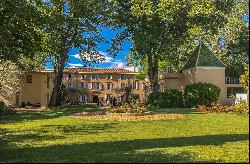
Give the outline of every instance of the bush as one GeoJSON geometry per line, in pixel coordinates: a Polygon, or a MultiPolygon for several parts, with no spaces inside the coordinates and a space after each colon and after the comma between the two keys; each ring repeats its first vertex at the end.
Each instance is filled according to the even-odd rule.
{"type": "Polygon", "coordinates": [[[146,113],[151,112],[147,109],[148,108],[142,105],[141,104],[132,106],[132,105],[127,104],[123,104],[123,105],[111,108],[106,109],[107,112],[112,113],[146,113]]]}
{"type": "Polygon", "coordinates": [[[218,102],[214,103],[213,102],[211,106],[198,105],[197,111],[200,112],[204,112],[211,113],[209,112],[224,113],[232,113],[240,115],[247,115],[249,114],[249,110],[248,103],[246,101],[242,101],[238,104],[233,106],[229,106],[223,105],[220,103],[218,102]]]}
{"type": "Polygon", "coordinates": [[[159,103],[159,98],[161,94],[161,92],[151,92],[148,96],[147,104],[151,106],[153,106],[157,107],[159,103]]]}
{"type": "Polygon", "coordinates": [[[230,112],[240,115],[248,115],[249,113],[249,107],[247,101],[242,100],[241,102],[240,100],[240,103],[233,106],[230,106],[229,109],[230,112]]]}
{"type": "Polygon", "coordinates": [[[2,113],[5,108],[5,105],[3,101],[0,101],[0,113],[2,113]]]}
{"type": "Polygon", "coordinates": [[[0,115],[9,114],[13,114],[17,112],[13,109],[5,106],[4,102],[0,101],[0,115]]]}
{"type": "Polygon", "coordinates": [[[212,103],[217,101],[220,94],[220,89],[218,86],[211,84],[206,83],[202,83],[198,82],[200,83],[194,83],[186,86],[184,90],[184,96],[185,106],[190,107],[196,107],[199,105],[211,106],[212,103]]]}
{"type": "Polygon", "coordinates": [[[148,105],[163,108],[170,108],[183,107],[183,100],[182,93],[177,90],[173,89],[169,89],[163,92],[153,92],[149,94],[147,103],[148,105]]]}
{"type": "Polygon", "coordinates": [[[60,102],[63,103],[70,104],[74,105],[72,104],[76,105],[80,103],[79,96],[86,94],[87,91],[85,90],[80,89],[76,88],[62,88],[61,94],[60,97],[60,102]]]}
{"type": "Polygon", "coordinates": [[[159,99],[158,106],[161,108],[170,108],[183,107],[183,100],[182,93],[177,90],[173,89],[169,89],[160,94],[160,96],[156,99],[159,99]]]}
{"type": "Polygon", "coordinates": [[[221,113],[223,112],[228,113],[230,111],[228,106],[223,105],[219,102],[215,102],[210,105],[212,106],[198,105],[197,111],[200,112],[208,112],[208,113],[212,112],[221,113]]]}

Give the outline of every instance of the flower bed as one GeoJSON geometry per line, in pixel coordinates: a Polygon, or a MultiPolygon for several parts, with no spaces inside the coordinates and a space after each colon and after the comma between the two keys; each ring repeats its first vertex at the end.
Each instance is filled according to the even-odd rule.
{"type": "Polygon", "coordinates": [[[132,105],[134,106],[127,104],[125,104],[120,106],[109,108],[106,109],[106,112],[111,113],[151,113],[151,111],[149,111],[149,109],[143,105],[132,105]]]}
{"type": "Polygon", "coordinates": [[[245,101],[241,101],[240,103],[233,106],[229,106],[223,105],[222,104],[218,102],[214,103],[213,102],[211,106],[209,106],[199,105],[197,109],[198,112],[204,112],[209,113],[213,112],[220,113],[234,113],[240,115],[247,115],[249,114],[249,110],[248,103],[245,101]]]}
{"type": "Polygon", "coordinates": [[[107,114],[97,115],[78,115],[70,116],[70,117],[79,119],[84,120],[88,120],[105,121],[133,121],[150,120],[155,120],[172,119],[182,118],[185,116],[181,114],[159,114],[153,113],[155,114],[143,113],[105,113],[107,114]]]}

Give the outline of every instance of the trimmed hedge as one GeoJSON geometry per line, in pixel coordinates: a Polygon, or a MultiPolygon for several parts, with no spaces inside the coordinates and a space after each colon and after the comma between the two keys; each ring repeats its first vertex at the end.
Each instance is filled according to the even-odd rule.
{"type": "Polygon", "coordinates": [[[150,105],[154,106],[158,106],[159,102],[159,98],[161,94],[161,92],[151,92],[148,96],[147,104],[150,105]]]}
{"type": "Polygon", "coordinates": [[[196,107],[199,105],[211,106],[212,103],[218,101],[218,100],[220,93],[220,88],[217,86],[212,84],[204,83],[198,82],[200,83],[195,83],[185,86],[184,93],[184,98],[185,106],[190,107],[196,107]]]}
{"type": "Polygon", "coordinates": [[[183,107],[183,100],[182,93],[177,90],[173,89],[169,89],[163,92],[153,92],[149,94],[147,104],[162,108],[170,108],[183,107]]]}

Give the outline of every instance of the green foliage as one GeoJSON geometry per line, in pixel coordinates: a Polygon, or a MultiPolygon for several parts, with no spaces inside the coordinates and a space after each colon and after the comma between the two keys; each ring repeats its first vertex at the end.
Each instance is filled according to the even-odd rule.
{"type": "Polygon", "coordinates": [[[184,101],[186,106],[191,107],[196,107],[199,105],[203,105],[210,106],[212,103],[217,101],[219,97],[220,93],[220,89],[219,87],[212,84],[203,83],[199,82],[200,83],[195,83],[185,86],[184,93],[184,101]]]}
{"type": "Polygon", "coordinates": [[[160,97],[162,93],[160,92],[151,92],[148,96],[147,100],[147,104],[150,105],[157,107],[159,103],[160,99],[158,98],[160,97]]]}
{"type": "Polygon", "coordinates": [[[44,63],[45,57],[47,56],[46,41],[46,34],[44,30],[44,24],[47,18],[43,12],[42,5],[43,4],[42,0],[2,0],[0,3],[0,55],[0,59],[7,60],[14,62],[23,68],[28,69],[32,69],[38,67],[42,67],[44,63]]]}
{"type": "Polygon", "coordinates": [[[5,105],[3,101],[0,101],[0,113],[2,113],[5,107],[5,105]]]}
{"type": "Polygon", "coordinates": [[[177,90],[173,89],[169,89],[163,92],[152,92],[149,94],[147,104],[153,106],[163,108],[175,108],[182,107],[183,105],[183,100],[182,93],[177,90]]]}
{"type": "Polygon", "coordinates": [[[161,108],[174,108],[183,107],[183,100],[182,93],[177,90],[173,89],[169,89],[167,90],[165,90],[162,94],[161,92],[160,97],[156,98],[160,100],[158,100],[158,106],[161,108]]]}
{"type": "Polygon", "coordinates": [[[48,36],[47,44],[50,51],[51,56],[50,61],[51,59],[54,69],[56,75],[54,83],[55,84],[52,93],[51,99],[49,105],[51,107],[59,105],[58,99],[60,89],[62,82],[63,69],[69,60],[69,56],[68,52],[73,48],[77,48],[80,52],[79,55],[82,60],[84,66],[92,66],[104,60],[104,55],[96,51],[96,47],[98,43],[105,41],[100,34],[103,26],[106,21],[106,13],[105,4],[106,0],[76,0],[69,0],[65,1],[54,1],[45,5],[44,4],[45,13],[48,17],[48,21],[46,23],[46,32],[48,36]]]}
{"type": "Polygon", "coordinates": [[[135,94],[131,93],[131,99],[132,101],[135,100],[133,101],[139,100],[139,94],[135,94]]]}
{"type": "Polygon", "coordinates": [[[0,101],[0,115],[13,114],[17,113],[15,112],[17,111],[11,108],[6,106],[3,101],[0,101]]]}
{"type": "Polygon", "coordinates": [[[88,91],[77,88],[64,88],[61,93],[61,99],[63,103],[70,104],[79,104],[80,102],[79,96],[80,97],[82,95],[86,94],[86,92],[88,91]]]}
{"type": "Polygon", "coordinates": [[[236,26],[230,26],[229,22],[235,22],[241,19],[242,21],[242,15],[247,7],[247,3],[240,1],[234,2],[233,0],[225,1],[217,1],[205,0],[201,2],[200,0],[179,1],[175,0],[154,1],[148,0],[126,0],[128,1],[110,0],[112,11],[111,17],[118,27],[125,27],[125,30],[118,34],[111,47],[110,50],[112,54],[117,54],[122,45],[123,41],[130,39],[133,44],[129,54],[129,62],[147,67],[147,72],[152,91],[157,91],[157,84],[158,77],[159,61],[167,61],[178,70],[187,60],[190,53],[197,42],[202,42],[209,43],[212,48],[219,44],[220,36],[225,36],[228,28],[230,28],[231,33],[236,26]]]}
{"type": "Polygon", "coordinates": [[[240,115],[248,115],[249,113],[249,105],[247,101],[240,101],[239,103],[233,106],[230,106],[229,109],[230,112],[240,115]]]}
{"type": "Polygon", "coordinates": [[[62,84],[59,92],[59,105],[63,105],[64,101],[65,103],[66,91],[66,87],[63,83],[63,86],[62,84]]]}
{"type": "Polygon", "coordinates": [[[249,90],[249,66],[245,66],[245,71],[243,75],[241,75],[240,80],[241,85],[242,85],[246,92],[247,91],[249,90]]]}

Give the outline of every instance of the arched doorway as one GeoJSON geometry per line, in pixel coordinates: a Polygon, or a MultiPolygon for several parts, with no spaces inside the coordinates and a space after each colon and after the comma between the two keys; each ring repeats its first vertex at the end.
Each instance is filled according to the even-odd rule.
{"type": "Polygon", "coordinates": [[[98,95],[93,95],[93,103],[99,103],[99,99],[98,95]]]}

